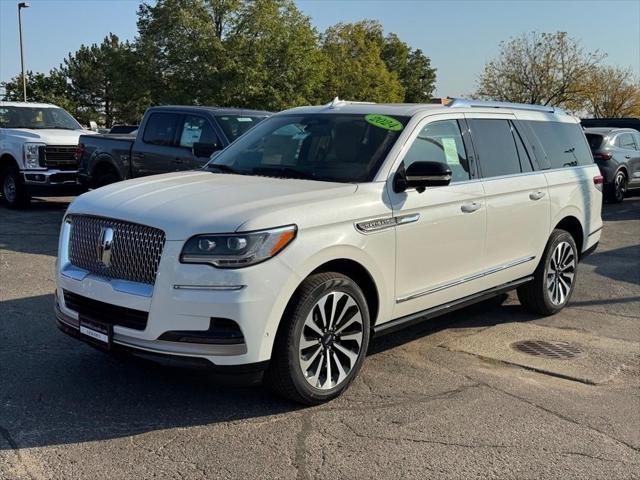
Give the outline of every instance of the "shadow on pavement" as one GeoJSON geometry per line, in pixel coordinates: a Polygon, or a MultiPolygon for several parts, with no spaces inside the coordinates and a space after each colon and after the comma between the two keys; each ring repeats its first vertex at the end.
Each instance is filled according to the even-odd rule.
{"type": "Polygon", "coordinates": [[[593,254],[584,258],[583,263],[590,265],[595,266],[595,273],[613,280],[632,283],[640,286],[640,244],[609,250],[597,251],[593,254]]]}

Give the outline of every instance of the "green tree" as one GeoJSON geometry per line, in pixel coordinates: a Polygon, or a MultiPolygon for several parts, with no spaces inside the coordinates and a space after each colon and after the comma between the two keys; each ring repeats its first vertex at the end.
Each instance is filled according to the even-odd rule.
{"type": "Polygon", "coordinates": [[[357,23],[347,24],[340,23],[328,29],[323,36],[322,52],[328,65],[324,83],[324,90],[329,98],[337,96],[347,99],[380,102],[399,102],[404,100],[404,89],[401,84],[397,73],[390,71],[382,57],[383,50],[382,33],[382,27],[378,22],[370,21],[362,21],[357,23]]]}
{"type": "MultiPolygon", "coordinates": [[[[69,96],[66,80],[56,69],[49,73],[51,74],[37,73],[28,70],[26,74],[27,84],[27,100],[33,102],[50,103],[61,107],[72,113],[75,112],[76,106],[69,96]]],[[[18,75],[10,80],[2,83],[0,85],[4,90],[4,100],[9,101],[23,101],[23,96],[22,75],[18,75]]]]}
{"type": "Polygon", "coordinates": [[[127,42],[121,43],[115,34],[109,34],[100,45],[96,44],[88,46],[82,45],[78,51],[68,55],[58,71],[66,80],[70,99],[78,106],[76,113],[81,121],[97,120],[109,127],[115,122],[137,122],[141,113],[140,103],[144,103],[140,98],[140,90],[135,86],[140,85],[139,62],[131,44],[127,42]]]}
{"type": "Polygon", "coordinates": [[[412,49],[395,34],[390,32],[383,40],[382,47],[382,57],[389,70],[397,74],[400,82],[404,89],[404,102],[411,103],[424,103],[430,100],[435,89],[436,69],[431,66],[430,59],[424,55],[420,49],[412,49]]]}
{"type": "Polygon", "coordinates": [[[606,56],[599,52],[585,52],[577,41],[568,36],[566,32],[542,33],[531,32],[501,43],[499,56],[487,63],[479,79],[479,87],[475,95],[481,98],[503,101],[560,106],[568,105],[580,99],[581,80],[606,56]]]}

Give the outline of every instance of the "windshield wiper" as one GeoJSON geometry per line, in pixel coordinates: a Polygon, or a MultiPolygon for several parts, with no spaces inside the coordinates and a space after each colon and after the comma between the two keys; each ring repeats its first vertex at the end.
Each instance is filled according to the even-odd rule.
{"type": "Polygon", "coordinates": [[[211,164],[206,167],[208,169],[214,168],[221,172],[233,174],[243,174],[243,172],[238,171],[227,165],[223,164],[211,164]]]}
{"type": "Polygon", "coordinates": [[[309,173],[289,167],[257,167],[252,169],[252,173],[256,175],[273,176],[284,178],[304,179],[315,180],[320,180],[320,179],[309,173]]]}

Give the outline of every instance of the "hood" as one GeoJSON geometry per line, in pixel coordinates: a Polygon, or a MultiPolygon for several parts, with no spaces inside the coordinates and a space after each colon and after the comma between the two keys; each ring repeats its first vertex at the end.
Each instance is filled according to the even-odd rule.
{"type": "Polygon", "coordinates": [[[91,134],[95,134],[95,132],[87,130],[73,130],[51,129],[4,129],[5,134],[15,138],[21,138],[25,142],[32,142],[43,143],[49,145],[77,145],[80,135],[91,134]]]}
{"type": "MultiPolygon", "coordinates": [[[[344,203],[344,197],[352,195],[357,189],[357,185],[314,181],[226,174],[201,171],[194,171],[159,175],[116,183],[81,195],[70,206],[68,212],[110,217],[151,226],[164,230],[168,240],[184,240],[196,234],[209,233],[224,233],[268,228],[290,224],[311,221],[310,213],[319,204],[330,202],[337,204],[344,203]]],[[[323,209],[336,207],[324,205],[323,209]]]]}

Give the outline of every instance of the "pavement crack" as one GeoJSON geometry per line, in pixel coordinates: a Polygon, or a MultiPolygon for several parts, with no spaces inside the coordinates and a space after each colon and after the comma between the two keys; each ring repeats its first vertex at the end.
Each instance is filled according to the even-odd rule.
{"type": "Polygon", "coordinates": [[[18,459],[19,464],[23,467],[30,479],[35,480],[36,477],[31,473],[21,453],[16,441],[13,438],[8,430],[2,426],[0,426],[0,436],[5,439],[18,459]]]}
{"type": "Polygon", "coordinates": [[[312,418],[314,414],[310,412],[302,416],[302,424],[296,438],[295,457],[295,464],[297,468],[297,480],[309,480],[310,476],[307,467],[307,459],[306,440],[312,431],[312,418]]]}

